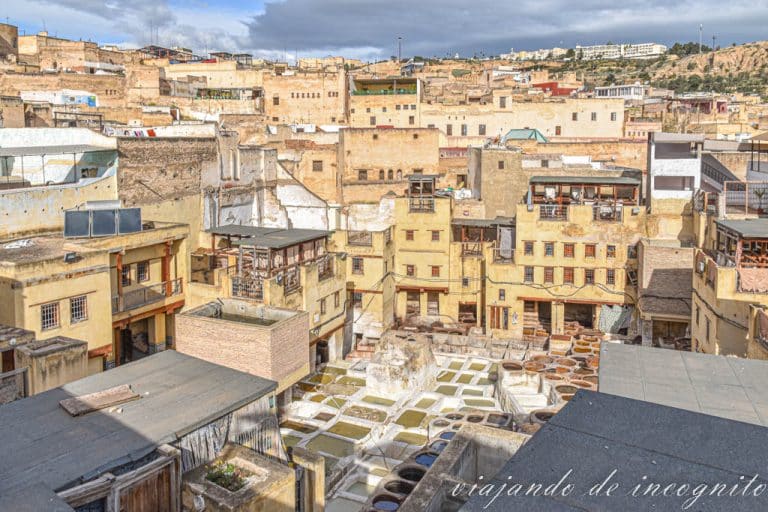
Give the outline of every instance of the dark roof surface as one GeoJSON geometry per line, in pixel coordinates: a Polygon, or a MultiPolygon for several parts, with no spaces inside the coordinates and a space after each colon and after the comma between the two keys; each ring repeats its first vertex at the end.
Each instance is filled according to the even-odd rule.
{"type": "MultiPolygon", "coordinates": [[[[565,497],[560,493],[519,498],[505,492],[489,505],[492,498],[475,493],[461,510],[498,512],[512,510],[559,511],[662,511],[683,510],[684,501],[693,498],[693,488],[701,484],[711,487],[722,482],[730,490],[734,484],[741,484],[740,492],[754,475],[758,475],[751,488],[767,483],[764,473],[768,447],[768,428],[607,394],[582,390],[519,450],[492,480],[487,475],[481,484],[493,484],[497,490],[518,483],[526,489],[532,484],[554,485],[565,476],[559,490],[569,483],[573,488],[565,497]],[[649,483],[660,483],[662,488],[672,483],[689,486],[679,495],[642,495],[649,483]],[[600,496],[591,495],[589,491],[610,477],[600,496]],[[612,484],[618,484],[609,497],[605,493],[612,484]],[[639,483],[642,489],[635,497],[631,492],[639,483]]],[[[765,489],[762,495],[702,496],[688,509],[700,512],[765,510],[768,505],[765,489]]]]}
{"type": "Polygon", "coordinates": [[[87,479],[144,456],[160,445],[173,442],[184,435],[268,394],[276,388],[276,382],[247,374],[169,350],[0,407],[0,429],[3,433],[3,454],[0,458],[0,496],[17,492],[31,484],[39,483],[54,491],[67,487],[83,478],[87,479]],[[141,398],[118,406],[122,412],[103,410],[76,417],[70,416],[59,404],[60,400],[108,389],[127,383],[141,398]]]}
{"type": "Polygon", "coordinates": [[[313,240],[326,237],[332,233],[328,231],[309,229],[281,229],[258,235],[244,238],[232,242],[233,245],[275,249],[282,248],[313,240]]]}
{"type": "Polygon", "coordinates": [[[730,219],[716,220],[717,224],[737,233],[744,238],[768,238],[768,218],[756,218],[752,219],[730,219]]]}
{"type": "Polygon", "coordinates": [[[599,391],[603,392],[760,425],[768,426],[768,362],[640,346],[607,343],[602,345],[600,354],[599,391]]]}
{"type": "Polygon", "coordinates": [[[41,484],[35,484],[31,486],[9,494],[0,495],[0,511],[27,512],[73,512],[73,509],[55,493],[41,484]]]}
{"type": "Polygon", "coordinates": [[[557,183],[580,184],[624,185],[640,185],[640,180],[635,178],[619,176],[579,176],[570,175],[566,176],[532,176],[529,181],[532,183],[557,183]]]}

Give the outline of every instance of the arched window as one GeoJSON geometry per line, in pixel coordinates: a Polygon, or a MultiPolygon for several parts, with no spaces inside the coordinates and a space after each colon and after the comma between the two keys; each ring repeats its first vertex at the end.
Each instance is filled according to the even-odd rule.
{"type": "Polygon", "coordinates": [[[393,171],[394,170],[390,169],[388,171],[388,178],[389,180],[393,180],[393,171]]]}
{"type": "Polygon", "coordinates": [[[400,170],[397,171],[396,179],[398,180],[402,180],[402,171],[400,170]]]}
{"type": "Polygon", "coordinates": [[[385,174],[384,170],[380,170],[379,173],[379,180],[383,181],[385,178],[385,174]]]}

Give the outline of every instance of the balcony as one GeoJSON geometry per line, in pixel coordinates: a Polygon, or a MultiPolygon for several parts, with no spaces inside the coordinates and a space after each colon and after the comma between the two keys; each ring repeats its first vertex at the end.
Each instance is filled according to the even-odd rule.
{"type": "Polygon", "coordinates": [[[435,197],[409,197],[409,211],[414,212],[428,212],[430,213],[435,211],[435,197]]]}
{"type": "Polygon", "coordinates": [[[369,231],[348,231],[347,236],[347,244],[351,246],[373,246],[373,234],[369,231]]]}
{"type": "Polygon", "coordinates": [[[562,205],[553,205],[541,204],[539,207],[539,220],[556,221],[568,221],[568,206],[562,205]]]}
{"type": "Polygon", "coordinates": [[[493,250],[493,264],[514,264],[514,250],[510,249],[504,250],[495,246],[492,250],[493,250]]]}
{"type": "Polygon", "coordinates": [[[286,295],[293,292],[297,291],[301,286],[301,275],[299,266],[295,266],[286,270],[284,276],[284,292],[286,295]]]}
{"type": "Polygon", "coordinates": [[[318,274],[318,281],[323,281],[333,277],[334,273],[333,260],[330,256],[326,255],[318,260],[317,266],[318,274]]]}
{"type": "Polygon", "coordinates": [[[147,305],[163,301],[168,297],[177,296],[183,294],[183,281],[181,277],[173,280],[131,290],[120,295],[114,295],[112,298],[112,314],[137,309],[147,305]]]}
{"type": "Polygon", "coordinates": [[[592,207],[593,211],[593,221],[621,222],[622,220],[623,209],[622,205],[595,205],[592,207]]]}
{"type": "Polygon", "coordinates": [[[260,301],[263,300],[264,296],[263,279],[256,277],[231,276],[232,290],[232,296],[242,298],[260,301]]]}
{"type": "Polygon", "coordinates": [[[462,242],[461,245],[462,251],[461,253],[462,257],[469,256],[482,256],[483,252],[483,246],[482,242],[462,242]]]}

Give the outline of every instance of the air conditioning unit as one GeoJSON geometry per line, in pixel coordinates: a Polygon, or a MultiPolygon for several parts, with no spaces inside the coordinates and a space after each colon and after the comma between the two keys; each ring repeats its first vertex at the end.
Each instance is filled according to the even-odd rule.
{"type": "Polygon", "coordinates": [[[276,282],[278,285],[282,284],[283,280],[283,274],[281,273],[276,275],[276,282]]]}
{"type": "Polygon", "coordinates": [[[705,270],[705,262],[703,261],[701,261],[697,263],[697,272],[701,274],[703,274],[705,270]]]}

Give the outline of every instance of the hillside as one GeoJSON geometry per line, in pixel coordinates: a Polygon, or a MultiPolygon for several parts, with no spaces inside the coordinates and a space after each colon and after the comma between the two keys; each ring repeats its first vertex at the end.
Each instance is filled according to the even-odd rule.
{"type": "Polygon", "coordinates": [[[768,41],[760,41],[682,57],[667,55],[655,60],[619,61],[572,61],[549,67],[552,72],[576,72],[577,76],[591,86],[617,83],[648,82],[657,87],[674,89],[677,93],[704,91],[755,93],[768,97],[768,41]]]}

